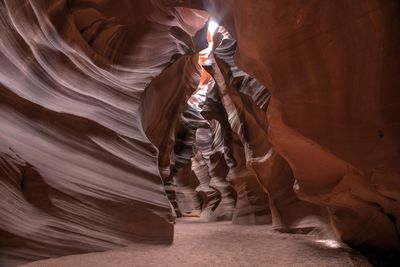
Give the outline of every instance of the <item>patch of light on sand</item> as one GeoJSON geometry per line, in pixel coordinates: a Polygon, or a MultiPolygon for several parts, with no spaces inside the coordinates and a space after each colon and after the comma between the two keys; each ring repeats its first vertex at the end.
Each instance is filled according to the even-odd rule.
{"type": "Polygon", "coordinates": [[[335,240],[328,239],[326,240],[315,240],[316,243],[319,243],[324,245],[330,248],[339,248],[343,246],[339,242],[335,240]]]}

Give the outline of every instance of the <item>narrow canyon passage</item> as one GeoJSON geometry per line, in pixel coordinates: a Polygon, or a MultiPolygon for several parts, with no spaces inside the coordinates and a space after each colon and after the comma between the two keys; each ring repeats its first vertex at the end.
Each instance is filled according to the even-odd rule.
{"type": "Polygon", "coordinates": [[[395,0],[119,0],[0,0],[0,266],[216,266],[398,266],[400,262],[400,36],[400,2],[395,0]]]}

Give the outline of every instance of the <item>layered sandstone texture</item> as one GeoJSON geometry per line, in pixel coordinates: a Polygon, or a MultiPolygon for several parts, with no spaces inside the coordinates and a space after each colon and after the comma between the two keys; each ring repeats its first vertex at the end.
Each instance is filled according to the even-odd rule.
{"type": "Polygon", "coordinates": [[[204,222],[227,220],[235,224],[272,224],[272,229],[289,233],[307,233],[315,229],[332,231],[335,237],[353,246],[365,246],[380,250],[398,250],[400,246],[400,95],[400,4],[394,0],[293,1],[289,0],[125,0],[121,1],[103,0],[0,0],[0,194],[0,265],[11,266],[38,259],[94,251],[102,251],[136,242],[172,243],[175,217],[200,217],[204,222]],[[222,26],[214,34],[206,32],[209,15],[222,26]]]}
{"type": "Polygon", "coordinates": [[[200,77],[197,56],[205,41],[195,35],[206,23],[207,18],[204,12],[162,6],[158,1],[123,1],[116,3],[110,0],[48,1],[0,1],[1,18],[0,23],[0,193],[0,266],[7,266],[37,259],[84,252],[105,250],[129,244],[134,241],[171,243],[173,239],[173,214],[160,176],[158,155],[162,148],[163,139],[190,95],[196,88],[200,77]]]}
{"type": "MultiPolygon", "coordinates": [[[[293,175],[292,185],[298,198],[325,208],[331,225],[339,238],[353,245],[366,245],[378,248],[399,249],[400,187],[400,95],[398,89],[400,85],[400,36],[397,32],[400,24],[400,7],[398,1],[345,1],[267,1],[221,0],[217,1],[204,1],[202,7],[210,12],[236,38],[238,46],[234,57],[236,65],[268,88],[272,96],[265,116],[268,126],[268,142],[272,145],[270,155],[263,151],[265,158],[252,164],[256,173],[264,168],[262,161],[276,161],[272,157],[278,157],[289,165],[275,174],[280,176],[290,171],[293,175]]],[[[275,192],[276,183],[269,184],[268,179],[260,179],[272,198],[275,192]]],[[[283,213],[300,211],[288,208],[283,213]]]]}

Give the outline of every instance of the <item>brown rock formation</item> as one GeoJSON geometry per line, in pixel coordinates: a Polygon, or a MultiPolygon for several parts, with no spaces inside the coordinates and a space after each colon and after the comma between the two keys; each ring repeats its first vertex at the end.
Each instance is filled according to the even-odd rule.
{"type": "Polygon", "coordinates": [[[233,222],[240,224],[260,224],[270,222],[267,196],[262,190],[257,178],[253,172],[247,168],[246,163],[245,149],[236,132],[233,132],[229,123],[227,113],[221,101],[219,87],[217,84],[210,84],[214,86],[208,88],[207,97],[202,108],[202,112],[203,116],[210,120],[215,120],[220,130],[220,151],[224,153],[229,172],[227,175],[226,180],[230,182],[236,191],[237,199],[235,210],[233,216],[233,222]]]}
{"type": "Polygon", "coordinates": [[[206,7],[219,19],[221,24],[238,40],[238,50],[235,56],[237,65],[268,87],[272,95],[267,117],[269,125],[269,139],[275,149],[289,164],[296,180],[296,193],[302,199],[326,207],[330,215],[332,224],[341,238],[354,245],[365,244],[382,248],[399,248],[399,240],[397,219],[400,215],[397,200],[393,193],[400,190],[392,181],[397,180],[399,169],[399,96],[398,92],[399,82],[399,36],[396,30],[399,24],[399,6],[397,1],[311,1],[295,4],[290,1],[255,1],[234,0],[230,1],[207,1],[206,7]],[[391,193],[381,189],[392,187],[391,193]]]}
{"type": "Polygon", "coordinates": [[[335,1],[243,0],[73,0],[0,0],[0,194],[0,265],[13,266],[26,261],[76,253],[107,250],[134,242],[172,242],[174,216],[200,216],[210,220],[230,220],[238,224],[264,224],[272,221],[274,230],[304,232],[329,224],[338,237],[351,245],[400,250],[400,140],[400,74],[400,4],[394,0],[339,0],[335,1]],[[223,26],[214,37],[211,49],[201,51],[212,38],[206,27],[208,13],[223,26]]]}
{"type": "Polygon", "coordinates": [[[158,149],[163,150],[157,142],[167,135],[172,127],[156,128],[154,124],[162,127],[163,115],[172,111],[165,119],[173,121],[184,107],[176,103],[184,102],[184,92],[190,95],[198,79],[196,50],[202,47],[197,44],[196,33],[205,23],[204,13],[177,8],[164,8],[155,1],[124,1],[117,4],[113,1],[0,1],[1,18],[0,111],[1,194],[3,199],[0,205],[0,265],[11,265],[40,258],[108,249],[127,244],[132,241],[171,242],[173,238],[173,218],[158,169],[158,149]],[[166,132],[154,139],[162,130],[166,132]],[[145,107],[150,112],[142,112],[145,107]],[[172,80],[171,76],[181,77],[172,80]],[[165,94],[156,91],[162,89],[165,94]]]}
{"type": "Polygon", "coordinates": [[[274,150],[268,140],[268,126],[264,116],[268,106],[269,93],[266,88],[237,68],[233,61],[233,57],[236,49],[236,42],[226,33],[221,32],[215,39],[222,39],[220,44],[216,48],[213,54],[215,61],[212,65],[212,72],[219,85],[222,103],[229,116],[229,123],[237,139],[241,141],[245,148],[239,157],[246,161],[253,174],[268,194],[274,227],[282,231],[291,231],[297,229],[312,228],[320,225],[319,220],[315,222],[309,218],[322,213],[321,209],[297,199],[293,189],[294,180],[293,175],[287,163],[274,150]]]}

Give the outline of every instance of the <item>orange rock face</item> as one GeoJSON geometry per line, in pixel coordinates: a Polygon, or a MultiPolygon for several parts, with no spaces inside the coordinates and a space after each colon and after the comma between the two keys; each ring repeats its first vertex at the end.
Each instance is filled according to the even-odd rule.
{"type": "Polygon", "coordinates": [[[322,206],[328,211],[331,224],[341,238],[353,245],[368,245],[381,248],[399,248],[398,219],[400,215],[398,178],[399,174],[399,146],[400,96],[398,92],[399,82],[399,35],[395,33],[400,21],[398,1],[311,1],[300,3],[288,1],[233,1],[209,1],[208,9],[220,20],[220,24],[233,34],[238,43],[235,60],[238,66],[266,86],[271,91],[271,100],[266,117],[269,125],[268,138],[276,152],[287,161],[294,175],[296,194],[300,199],[322,206]]]}
{"type": "Polygon", "coordinates": [[[48,1],[4,0],[0,2],[0,163],[0,265],[11,266],[38,259],[85,252],[106,250],[136,242],[172,243],[174,216],[200,216],[209,221],[230,220],[237,224],[272,224],[278,231],[306,233],[317,228],[332,229],[337,237],[354,246],[366,246],[382,250],[399,249],[400,191],[400,35],[400,4],[394,0],[291,1],[287,0],[184,0],[118,1],[104,0],[48,1]],[[205,50],[212,36],[207,30],[208,14],[222,26],[213,37],[211,47],[205,50]]]}

